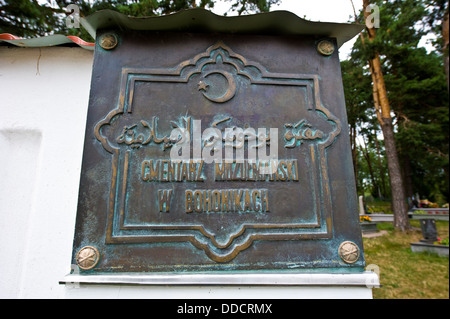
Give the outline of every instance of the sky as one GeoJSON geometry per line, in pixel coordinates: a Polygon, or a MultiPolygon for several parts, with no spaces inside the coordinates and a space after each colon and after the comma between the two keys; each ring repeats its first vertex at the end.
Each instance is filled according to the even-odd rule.
{"type": "MultiPolygon", "coordinates": [[[[283,10],[290,11],[302,18],[313,21],[329,22],[348,23],[354,20],[354,12],[351,0],[280,0],[281,4],[272,6],[270,11],[283,10]]],[[[339,51],[340,60],[348,60],[352,47],[358,36],[358,35],[351,40],[342,45],[339,51]]],[[[222,15],[227,12],[231,5],[230,1],[217,0],[212,10],[214,13],[222,15]]],[[[429,51],[435,50],[434,49],[430,41],[435,37],[432,33],[427,36],[423,37],[419,45],[426,48],[429,51]]],[[[353,0],[356,12],[358,13],[362,10],[363,4],[363,0],[353,0]]],[[[236,15],[236,13],[228,12],[227,15],[236,15]]]]}
{"type": "MultiPolygon", "coordinates": [[[[354,11],[350,0],[281,0],[281,4],[272,6],[270,11],[283,10],[289,11],[300,17],[311,21],[332,22],[347,23],[354,20],[354,11]]],[[[357,36],[355,38],[349,41],[342,46],[339,51],[340,60],[346,60],[351,51],[353,45],[356,40],[357,36]]],[[[231,3],[223,0],[217,0],[212,11],[217,14],[223,15],[230,7],[231,3]]],[[[353,0],[355,7],[357,13],[362,9],[362,0],[353,0]]],[[[236,13],[228,12],[227,15],[236,15],[236,13]]]]}

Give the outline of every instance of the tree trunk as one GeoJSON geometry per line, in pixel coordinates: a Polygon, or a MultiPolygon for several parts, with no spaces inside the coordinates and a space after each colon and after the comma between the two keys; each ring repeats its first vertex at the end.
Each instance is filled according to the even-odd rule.
{"type": "Polygon", "coordinates": [[[350,140],[351,144],[352,156],[354,172],[355,181],[357,188],[358,190],[359,188],[358,176],[358,172],[357,168],[358,166],[357,159],[357,155],[356,136],[356,125],[354,126],[352,125],[350,129],[350,140]]]}
{"type": "Polygon", "coordinates": [[[447,10],[444,16],[443,22],[442,25],[442,34],[444,42],[444,47],[443,45],[444,51],[444,64],[447,80],[448,89],[450,90],[449,77],[449,9],[447,6],[447,10]]]}
{"type": "Polygon", "coordinates": [[[409,222],[407,211],[408,209],[405,199],[405,195],[401,170],[398,159],[393,130],[392,120],[383,118],[384,123],[381,125],[384,137],[387,160],[391,186],[392,206],[394,214],[394,227],[404,232],[411,228],[409,222]]]}
{"type": "MultiPolygon", "coordinates": [[[[374,93],[376,92],[378,96],[374,96],[374,100],[378,101],[380,110],[376,110],[378,119],[383,133],[391,187],[392,205],[394,216],[394,227],[404,232],[411,228],[408,217],[408,210],[402,178],[395,141],[389,101],[382,71],[380,56],[378,52],[374,52],[373,57],[369,63],[372,76],[374,80],[374,93]]],[[[368,39],[371,43],[375,39],[376,33],[375,28],[367,28],[368,39]]],[[[364,15],[367,20],[370,12],[366,12],[366,8],[370,4],[369,0],[363,0],[363,7],[364,15]]]]}

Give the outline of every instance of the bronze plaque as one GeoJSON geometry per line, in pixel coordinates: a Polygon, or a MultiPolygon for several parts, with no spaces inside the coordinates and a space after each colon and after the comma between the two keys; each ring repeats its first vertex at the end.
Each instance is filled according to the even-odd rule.
{"type": "MultiPolygon", "coordinates": [[[[284,36],[132,31],[120,32],[116,30],[113,37],[103,30],[96,38],[117,39],[112,48],[96,45],[83,160],[73,258],[73,264],[78,262],[82,272],[142,272],[270,270],[287,270],[362,271],[364,262],[341,76],[337,50],[329,50],[330,54],[320,54],[317,45],[324,39],[312,36],[284,36]]],[[[337,46],[334,39],[326,39],[329,47],[337,46]]]]}

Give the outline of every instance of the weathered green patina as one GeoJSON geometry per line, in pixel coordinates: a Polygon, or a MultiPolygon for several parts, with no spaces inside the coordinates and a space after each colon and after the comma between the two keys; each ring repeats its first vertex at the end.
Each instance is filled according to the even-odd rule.
{"type": "Polygon", "coordinates": [[[131,272],[292,271],[361,272],[365,267],[342,84],[337,47],[360,30],[362,26],[307,22],[285,11],[252,16],[224,18],[203,10],[189,10],[172,16],[143,19],[130,18],[111,12],[101,12],[85,20],[97,37],[81,179],[73,259],[85,273],[131,272]],[[90,258],[96,263],[89,267],[90,258]]]}

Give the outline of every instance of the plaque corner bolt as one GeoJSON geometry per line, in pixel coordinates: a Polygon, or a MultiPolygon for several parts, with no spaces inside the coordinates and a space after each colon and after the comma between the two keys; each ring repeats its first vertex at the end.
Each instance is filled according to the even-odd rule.
{"type": "Polygon", "coordinates": [[[322,39],[324,40],[320,40],[317,45],[317,50],[321,55],[326,56],[330,56],[333,54],[335,50],[335,46],[333,42],[328,39],[322,39]]]}
{"type": "Polygon", "coordinates": [[[338,248],[339,255],[344,262],[348,264],[352,264],[359,260],[360,254],[360,250],[358,246],[353,242],[349,241],[345,241],[340,244],[339,249],[338,248]]]}
{"type": "Polygon", "coordinates": [[[100,254],[97,248],[92,246],[83,246],[78,252],[76,256],[76,263],[80,269],[87,270],[93,269],[98,263],[100,258],[100,254]]]}
{"type": "Polygon", "coordinates": [[[102,35],[101,35],[99,39],[99,46],[106,50],[111,50],[117,47],[119,40],[117,35],[113,33],[106,33],[102,35]]]}

